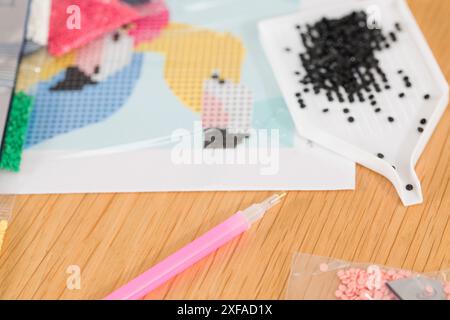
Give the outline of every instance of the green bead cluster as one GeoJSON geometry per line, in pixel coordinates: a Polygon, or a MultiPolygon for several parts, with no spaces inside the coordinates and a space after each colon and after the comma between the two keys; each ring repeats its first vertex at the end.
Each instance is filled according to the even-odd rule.
{"type": "Polygon", "coordinates": [[[9,116],[0,157],[0,169],[16,172],[20,171],[20,166],[22,158],[22,154],[27,132],[29,120],[34,99],[23,92],[19,92],[14,95],[9,116]]]}

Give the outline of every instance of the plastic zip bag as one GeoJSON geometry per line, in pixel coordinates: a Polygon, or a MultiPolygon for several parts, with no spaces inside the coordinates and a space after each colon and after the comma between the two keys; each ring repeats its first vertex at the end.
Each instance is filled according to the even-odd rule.
{"type": "Polygon", "coordinates": [[[286,299],[291,300],[419,300],[450,300],[450,270],[425,274],[373,264],[355,263],[306,254],[295,253],[288,285],[286,299]]]}

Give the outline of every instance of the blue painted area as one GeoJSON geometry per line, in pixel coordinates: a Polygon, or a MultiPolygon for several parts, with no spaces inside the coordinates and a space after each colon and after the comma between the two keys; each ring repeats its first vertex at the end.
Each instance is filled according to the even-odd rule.
{"type": "Polygon", "coordinates": [[[37,85],[35,97],[35,102],[30,122],[26,143],[26,147],[30,147],[59,135],[93,124],[100,122],[110,117],[121,108],[129,97],[139,77],[143,59],[142,54],[134,54],[132,61],[128,66],[101,82],[93,85],[88,85],[79,91],[50,91],[50,88],[63,79],[65,75],[64,71],[48,81],[41,82],[37,85]]]}
{"type": "MultiPolygon", "coordinates": [[[[139,141],[156,139],[170,136],[177,129],[193,130],[194,121],[200,121],[200,114],[193,112],[182,104],[167,85],[164,76],[165,57],[158,53],[144,53],[140,76],[129,96],[118,111],[105,120],[53,138],[35,147],[41,150],[94,149],[129,144],[139,141]]],[[[166,145],[159,145],[158,148],[169,148],[171,144],[166,145]]]]}

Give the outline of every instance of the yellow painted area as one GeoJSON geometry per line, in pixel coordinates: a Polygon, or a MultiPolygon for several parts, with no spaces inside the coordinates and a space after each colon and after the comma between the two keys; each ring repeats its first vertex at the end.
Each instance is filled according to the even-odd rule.
{"type": "Polygon", "coordinates": [[[45,81],[50,79],[70,66],[75,64],[75,60],[76,54],[72,52],[60,57],[51,57],[44,48],[35,53],[24,58],[21,64],[18,76],[16,91],[25,91],[40,81],[45,81]]]}
{"type": "Polygon", "coordinates": [[[3,244],[5,234],[8,227],[8,222],[5,220],[1,220],[0,223],[0,252],[3,244]]]}
{"type": "Polygon", "coordinates": [[[230,33],[222,33],[192,26],[183,24],[170,24],[158,37],[150,42],[142,43],[136,48],[136,52],[143,52],[154,51],[162,54],[166,57],[164,73],[165,78],[173,93],[180,99],[182,103],[195,112],[200,112],[203,87],[204,80],[209,79],[214,72],[218,72],[221,78],[237,83],[240,83],[241,68],[245,55],[245,49],[243,43],[230,33]]]}
{"type": "MultiPolygon", "coordinates": [[[[245,55],[245,48],[240,39],[227,32],[219,32],[184,24],[173,23],[168,25],[157,38],[140,44],[134,51],[139,52],[158,52],[165,56],[164,75],[165,79],[173,94],[181,100],[182,104],[195,112],[200,112],[204,81],[211,77],[215,71],[225,80],[240,83],[241,69],[245,55]]],[[[48,54],[46,50],[41,50],[23,59],[19,72],[16,91],[26,91],[40,81],[47,81],[65,69],[76,64],[76,50],[60,57],[54,57],[48,54]]]]}

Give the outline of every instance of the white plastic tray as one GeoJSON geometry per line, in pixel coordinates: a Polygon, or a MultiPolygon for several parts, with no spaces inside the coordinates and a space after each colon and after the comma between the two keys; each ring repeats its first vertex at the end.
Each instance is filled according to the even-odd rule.
{"type": "Polygon", "coordinates": [[[263,21],[259,24],[261,40],[298,130],[301,135],[383,175],[393,183],[405,206],[421,203],[423,200],[420,182],[414,170],[416,163],[442,115],[448,103],[448,85],[427,43],[405,1],[401,0],[373,0],[371,1],[353,1],[340,5],[334,5],[306,10],[290,15],[263,21]],[[390,80],[392,89],[377,94],[379,106],[383,111],[375,113],[369,101],[352,103],[329,102],[325,94],[301,93],[308,108],[299,108],[297,93],[303,88],[295,71],[305,73],[297,54],[304,51],[296,26],[315,22],[324,17],[338,18],[347,14],[354,10],[375,10],[379,16],[382,29],[387,32],[393,30],[395,23],[400,23],[402,30],[398,35],[398,41],[388,49],[377,53],[377,57],[390,80]],[[404,74],[408,75],[413,85],[407,89],[398,70],[404,70],[404,74]],[[342,111],[351,106],[351,115],[356,121],[352,123],[347,122],[349,115],[342,111]],[[400,92],[406,93],[403,99],[398,98],[400,92]],[[423,99],[426,94],[430,94],[430,100],[423,99]],[[389,122],[387,117],[393,117],[395,121],[389,122]],[[330,110],[324,114],[323,108],[330,110]],[[426,125],[420,122],[426,119],[426,125]]]}

